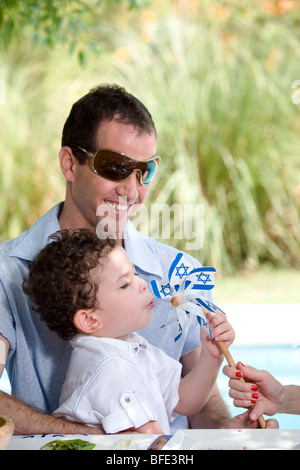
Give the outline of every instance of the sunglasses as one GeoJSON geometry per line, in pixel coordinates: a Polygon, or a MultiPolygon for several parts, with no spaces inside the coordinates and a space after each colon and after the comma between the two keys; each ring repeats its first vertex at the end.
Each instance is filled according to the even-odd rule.
{"type": "Polygon", "coordinates": [[[138,160],[123,153],[121,153],[108,149],[101,149],[94,153],[89,152],[78,145],[77,148],[84,152],[88,156],[93,159],[89,161],[90,167],[97,175],[114,182],[122,181],[126,179],[136,170],[138,179],[141,185],[147,185],[154,177],[160,161],[160,156],[155,156],[147,160],[138,160]]]}

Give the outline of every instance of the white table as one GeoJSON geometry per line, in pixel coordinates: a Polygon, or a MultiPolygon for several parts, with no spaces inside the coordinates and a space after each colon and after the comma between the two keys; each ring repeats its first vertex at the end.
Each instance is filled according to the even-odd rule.
{"type": "MultiPolygon", "coordinates": [[[[179,430],[171,437],[162,450],[167,451],[190,450],[188,451],[207,450],[285,450],[296,449],[300,444],[300,430],[265,430],[229,429],[227,430],[179,430]]],[[[41,436],[13,436],[7,450],[38,450],[48,442],[58,439],[66,440],[69,439],[82,439],[96,444],[94,450],[101,450],[112,451],[125,450],[129,451],[140,450],[146,450],[151,444],[157,436],[155,435],[124,434],[120,435],[74,435],[49,434],[41,436]]]]}

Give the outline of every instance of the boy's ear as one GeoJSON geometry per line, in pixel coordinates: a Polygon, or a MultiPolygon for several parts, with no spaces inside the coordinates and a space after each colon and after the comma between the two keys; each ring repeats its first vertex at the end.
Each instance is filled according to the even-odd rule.
{"type": "Polygon", "coordinates": [[[93,311],[82,309],[76,312],[73,319],[74,324],[77,329],[82,332],[86,334],[92,334],[94,333],[98,330],[102,328],[103,324],[103,323],[99,316],[93,311]]]}

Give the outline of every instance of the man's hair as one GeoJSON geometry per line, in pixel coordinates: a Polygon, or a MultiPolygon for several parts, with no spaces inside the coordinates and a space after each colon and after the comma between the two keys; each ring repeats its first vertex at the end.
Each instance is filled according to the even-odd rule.
{"type": "Polygon", "coordinates": [[[86,162],[87,156],[77,148],[79,146],[91,152],[95,152],[98,150],[96,142],[96,135],[101,123],[107,121],[115,120],[121,123],[131,125],[135,127],[139,133],[147,132],[149,134],[156,133],[155,126],[150,113],[143,103],[123,88],[115,84],[103,84],[95,88],[73,104],[69,115],[65,123],[62,134],[61,146],[69,146],[81,165],[86,162]]]}
{"type": "Polygon", "coordinates": [[[49,242],[29,265],[29,276],[23,283],[23,290],[30,297],[34,304],[34,310],[38,312],[51,330],[55,331],[65,340],[71,339],[77,332],[73,322],[74,315],[80,309],[91,309],[98,307],[96,297],[98,286],[92,279],[92,271],[100,265],[100,259],[106,258],[117,244],[116,239],[99,239],[95,233],[88,229],[80,229],[73,231],[63,230],[55,233],[49,238],[49,242]]]}

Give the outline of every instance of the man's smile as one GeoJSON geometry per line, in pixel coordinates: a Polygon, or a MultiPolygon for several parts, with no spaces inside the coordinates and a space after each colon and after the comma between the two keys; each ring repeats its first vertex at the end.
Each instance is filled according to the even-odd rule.
{"type": "Polygon", "coordinates": [[[105,205],[112,209],[115,213],[115,215],[129,215],[129,212],[132,207],[137,203],[137,199],[133,200],[130,200],[125,197],[120,197],[117,201],[104,199],[103,201],[105,205]]]}

